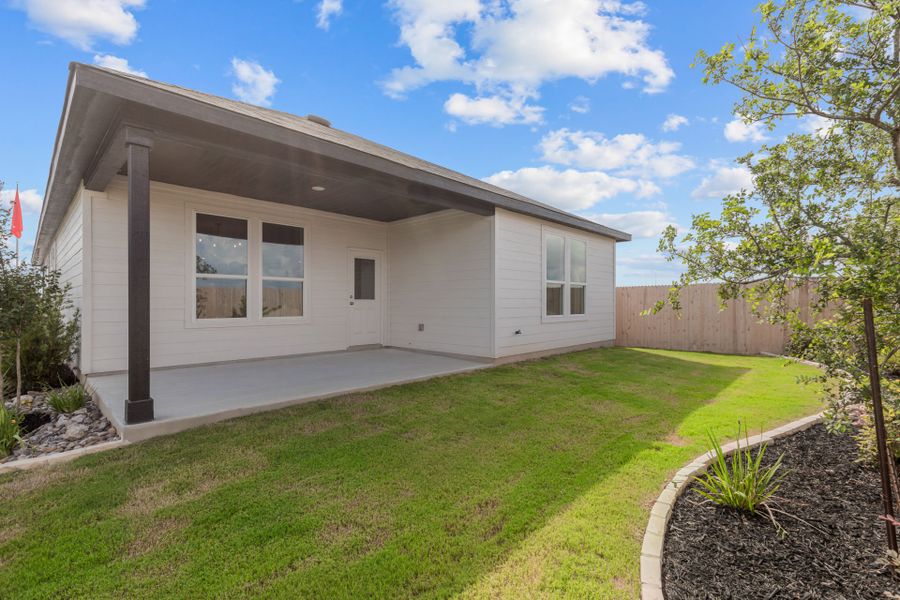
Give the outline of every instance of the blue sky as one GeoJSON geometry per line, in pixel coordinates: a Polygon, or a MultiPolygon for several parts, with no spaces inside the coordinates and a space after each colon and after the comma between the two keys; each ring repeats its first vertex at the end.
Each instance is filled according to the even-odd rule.
{"type": "Polygon", "coordinates": [[[757,148],[769,133],[733,120],[734,89],[702,85],[700,72],[689,66],[699,48],[711,51],[746,36],[756,19],[753,1],[623,2],[616,0],[268,0],[264,2],[149,0],[13,0],[0,7],[0,52],[5,89],[0,96],[0,178],[6,182],[5,201],[18,180],[26,201],[24,242],[34,237],[70,60],[142,72],[149,77],[298,114],[315,113],[329,118],[335,126],[635,234],[633,242],[618,245],[618,285],[670,283],[677,271],[655,255],[658,234],[667,222],[687,227],[692,213],[718,210],[721,196],[751,184],[748,174],[732,164],[735,157],[757,148]]]}

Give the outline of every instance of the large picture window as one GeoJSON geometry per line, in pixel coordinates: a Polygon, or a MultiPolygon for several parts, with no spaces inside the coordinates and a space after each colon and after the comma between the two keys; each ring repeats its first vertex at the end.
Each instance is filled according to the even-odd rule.
{"type": "Polygon", "coordinates": [[[587,275],[587,246],[586,241],[555,233],[545,233],[544,238],[544,316],[552,318],[576,317],[586,315],[587,275]]]}
{"type": "Polygon", "coordinates": [[[247,317],[248,245],[248,224],[246,220],[207,214],[196,213],[195,248],[195,306],[197,319],[241,319],[247,317]]]}
{"type": "Polygon", "coordinates": [[[262,227],[261,255],[262,259],[262,318],[277,317],[303,317],[304,257],[304,228],[263,222],[262,227]]]}

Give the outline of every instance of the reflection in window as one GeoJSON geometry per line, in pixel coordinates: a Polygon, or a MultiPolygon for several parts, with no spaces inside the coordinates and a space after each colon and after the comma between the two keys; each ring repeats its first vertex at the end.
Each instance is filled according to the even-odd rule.
{"type": "Polygon", "coordinates": [[[354,258],[354,298],[358,300],[375,300],[375,259],[354,258]]]}
{"type": "Polygon", "coordinates": [[[262,244],[263,276],[299,278],[304,277],[304,232],[303,228],[266,223],[262,223],[262,244]]]}
{"type": "Polygon", "coordinates": [[[262,311],[264,317],[292,317],[303,316],[303,281],[264,280],[262,289],[263,295],[263,304],[262,311]]]}
{"type": "Polygon", "coordinates": [[[586,314],[587,258],[587,243],[583,240],[555,234],[544,234],[544,258],[545,316],[570,316],[586,314]]]}
{"type": "Polygon", "coordinates": [[[576,283],[586,283],[586,242],[578,240],[570,240],[570,272],[569,281],[576,283]]]}
{"type": "Polygon", "coordinates": [[[565,281],[565,239],[559,236],[551,235],[546,236],[546,279],[549,281],[565,281]]]}
{"type": "Polygon", "coordinates": [[[551,283],[546,283],[546,314],[549,316],[557,316],[563,314],[563,298],[564,288],[563,284],[551,283]]]}
{"type": "Polygon", "coordinates": [[[575,315],[580,315],[585,314],[585,285],[573,285],[570,288],[570,314],[575,315]]]}
{"type": "Polygon", "coordinates": [[[195,246],[196,318],[201,319],[246,318],[247,312],[248,238],[248,224],[246,220],[198,213],[196,217],[195,246]]]}
{"type": "Polygon", "coordinates": [[[247,284],[246,280],[236,279],[225,279],[202,277],[198,277],[196,281],[196,296],[197,318],[202,319],[233,318],[243,318],[247,317],[246,288],[247,284]]]}
{"type": "Polygon", "coordinates": [[[262,317],[303,317],[304,239],[304,228],[262,222],[262,317]]]}

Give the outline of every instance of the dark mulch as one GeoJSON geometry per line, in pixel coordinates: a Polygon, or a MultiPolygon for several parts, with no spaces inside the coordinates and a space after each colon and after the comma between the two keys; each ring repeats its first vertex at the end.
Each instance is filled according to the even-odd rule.
{"type": "Polygon", "coordinates": [[[765,461],[770,464],[783,452],[783,467],[788,473],[778,493],[777,507],[808,522],[814,529],[793,518],[776,513],[776,517],[788,533],[780,539],[772,523],[764,517],[748,517],[708,503],[690,486],[676,503],[665,542],[663,572],[666,597],[670,600],[689,598],[736,598],[869,599],[900,598],[900,583],[893,581],[887,569],[875,563],[883,554],[886,545],[884,523],[876,518],[881,513],[880,484],[878,474],[855,463],[856,452],[855,443],[849,435],[831,435],[818,425],[810,429],[770,444],[765,461]]]}

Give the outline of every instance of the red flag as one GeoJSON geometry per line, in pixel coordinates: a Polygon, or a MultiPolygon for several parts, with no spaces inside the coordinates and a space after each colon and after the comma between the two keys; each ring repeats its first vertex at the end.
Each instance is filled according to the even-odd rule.
{"type": "Polygon", "coordinates": [[[21,238],[23,230],[23,226],[21,205],[19,196],[18,185],[17,186],[13,204],[11,234],[17,238],[21,238]]]}

